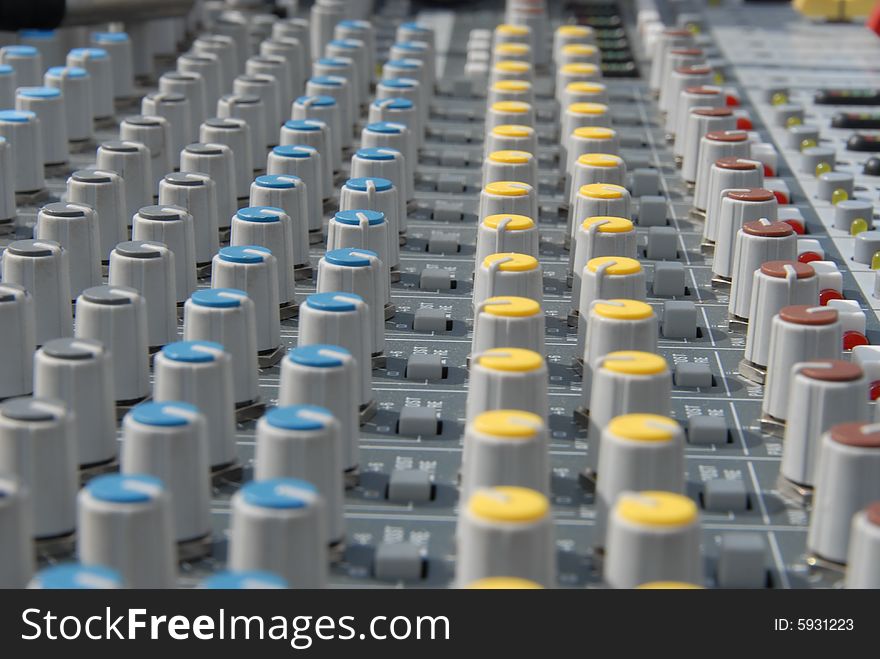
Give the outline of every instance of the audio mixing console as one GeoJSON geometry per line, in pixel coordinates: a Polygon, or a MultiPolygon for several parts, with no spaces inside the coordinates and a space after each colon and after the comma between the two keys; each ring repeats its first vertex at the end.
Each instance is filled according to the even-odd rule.
{"type": "Polygon", "coordinates": [[[0,33],[0,587],[537,587],[880,588],[880,425],[874,425],[880,361],[880,229],[874,229],[880,177],[880,37],[864,24],[870,1],[772,3],[598,0],[419,3],[402,0],[318,0],[314,3],[206,0],[184,17],[0,33]]]}

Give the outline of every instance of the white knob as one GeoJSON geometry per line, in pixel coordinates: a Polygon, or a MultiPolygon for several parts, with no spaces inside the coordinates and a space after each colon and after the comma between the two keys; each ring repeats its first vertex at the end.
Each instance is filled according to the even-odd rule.
{"type": "Polygon", "coordinates": [[[68,139],[73,142],[80,142],[92,139],[94,135],[93,122],[93,84],[89,72],[83,68],[72,66],[56,66],[48,69],[44,76],[44,84],[48,87],[60,90],[64,99],[64,104],[68,139]]]}
{"type": "Polygon", "coordinates": [[[113,384],[117,404],[144,399],[149,393],[149,342],[147,330],[146,303],[143,297],[133,288],[106,285],[86,289],[76,300],[76,337],[100,341],[110,353],[113,367],[113,384]]]}
{"type": "Polygon", "coordinates": [[[288,78],[290,82],[289,96],[283,99],[285,108],[289,108],[298,91],[303,88],[304,82],[308,77],[305,71],[307,58],[303,46],[297,39],[281,38],[264,39],[260,44],[259,49],[260,55],[265,58],[280,58],[286,61],[288,68],[288,78]]]}
{"type": "MultiPolygon", "coordinates": [[[[695,106],[690,110],[685,123],[684,141],[682,145],[682,176],[686,182],[692,183],[696,182],[700,158],[699,154],[703,137],[710,132],[733,130],[736,126],[736,120],[731,109],[726,107],[704,106],[695,106]]],[[[722,157],[729,154],[723,154],[715,158],[722,157]]]]}
{"type": "MultiPolygon", "coordinates": [[[[569,76],[569,78],[580,78],[565,83],[556,92],[560,107],[568,107],[575,103],[597,103],[608,104],[608,94],[606,86],[597,80],[595,73],[591,76],[569,76]]],[[[592,68],[587,65],[575,65],[573,66],[592,68]]]]}
{"type": "Polygon", "coordinates": [[[845,584],[847,588],[874,589],[880,587],[880,572],[878,568],[880,553],[880,504],[873,502],[853,517],[850,535],[850,546],[847,561],[845,584]]]}
{"type": "Polygon", "coordinates": [[[276,83],[275,99],[278,106],[278,117],[282,120],[290,114],[291,103],[296,91],[292,86],[290,64],[284,57],[276,56],[255,56],[249,58],[246,64],[244,73],[250,77],[271,77],[276,83]]]}
{"type": "Polygon", "coordinates": [[[769,190],[757,188],[723,190],[720,196],[715,247],[715,258],[713,264],[713,274],[717,277],[728,280],[732,277],[736,235],[745,222],[763,219],[776,221],[778,203],[774,194],[769,190]]]}
{"type": "Polygon", "coordinates": [[[412,100],[399,97],[391,97],[389,98],[378,98],[371,103],[367,120],[369,124],[385,122],[403,125],[408,128],[413,146],[413,153],[406,154],[408,166],[411,159],[415,163],[417,159],[416,151],[422,142],[422,134],[418,111],[412,100]]]}
{"type": "Polygon", "coordinates": [[[550,489],[549,444],[547,426],[540,416],[529,412],[500,409],[481,413],[474,417],[465,428],[462,458],[460,496],[465,502],[480,489],[506,485],[527,488],[548,495],[550,489]]]}
{"type": "Polygon", "coordinates": [[[426,122],[428,112],[423,108],[425,102],[422,98],[421,86],[419,81],[409,76],[403,77],[384,77],[377,82],[376,89],[376,101],[382,101],[401,98],[412,103],[418,120],[414,130],[421,145],[424,141],[427,130],[426,122]]]}
{"type": "Polygon", "coordinates": [[[706,211],[709,200],[709,179],[711,168],[716,161],[722,158],[728,157],[748,159],[750,155],[750,145],[747,132],[740,130],[714,130],[707,133],[700,139],[696,163],[694,197],[694,207],[700,211],[706,211]]]}
{"type": "Polygon", "coordinates": [[[63,402],[52,399],[25,397],[9,399],[0,405],[0,472],[10,475],[29,493],[32,508],[34,537],[38,540],[72,535],[76,527],[75,510],[75,499],[78,482],[76,446],[71,425],[71,415],[65,409],[63,402]]]}
{"type": "Polygon", "coordinates": [[[657,352],[659,329],[659,321],[651,306],[640,300],[612,298],[604,300],[594,300],[589,307],[584,305],[578,318],[578,348],[575,363],[581,363],[583,368],[582,405],[588,409],[591,393],[590,389],[592,366],[595,360],[611,352],[622,350],[634,350],[653,353],[657,352]]]}
{"type": "Polygon", "coordinates": [[[813,508],[807,540],[807,550],[819,558],[837,563],[846,563],[849,548],[850,527],[853,516],[866,506],[880,498],[880,481],[874,477],[880,467],[880,426],[870,423],[846,422],[834,426],[821,437],[820,459],[817,466],[813,508]]]}
{"type": "MultiPolygon", "coordinates": [[[[345,39],[332,39],[325,48],[325,58],[336,59],[349,58],[354,64],[353,75],[348,78],[352,81],[356,111],[367,101],[369,93],[369,84],[372,77],[372,71],[368,68],[369,60],[367,53],[367,47],[364,41],[352,38],[345,39]]],[[[356,113],[353,118],[358,118],[356,113]]]]}
{"type": "Polygon", "coordinates": [[[92,34],[91,42],[92,46],[105,50],[109,55],[112,71],[112,86],[114,99],[124,99],[131,98],[134,94],[133,84],[134,80],[132,44],[126,33],[118,32],[99,32],[92,34]]]}
{"type": "Polygon", "coordinates": [[[688,120],[691,111],[695,108],[722,108],[725,103],[725,96],[721,87],[700,85],[687,87],[680,92],[673,122],[667,132],[671,132],[674,136],[673,149],[673,154],[675,158],[680,160],[684,153],[688,120]]]}
{"type": "Polygon", "coordinates": [[[253,156],[251,148],[250,126],[241,119],[229,118],[212,118],[206,120],[200,125],[199,138],[201,142],[225,144],[232,150],[235,175],[235,186],[236,194],[239,199],[248,197],[250,184],[253,179],[253,156]]]}
{"type": "Polygon", "coordinates": [[[0,105],[6,108],[14,107],[15,99],[15,91],[17,87],[16,72],[14,68],[7,64],[0,64],[0,105]]]}
{"type": "Polygon", "coordinates": [[[51,339],[72,335],[72,319],[70,301],[71,297],[70,292],[68,253],[57,242],[46,240],[21,240],[10,243],[2,255],[2,280],[7,283],[17,284],[28,290],[33,299],[36,323],[34,335],[37,346],[51,339]]]}
{"type": "Polygon", "coordinates": [[[488,154],[483,163],[483,175],[482,179],[484,187],[490,183],[497,181],[521,181],[537,189],[537,178],[538,166],[537,159],[533,154],[522,151],[496,151],[488,154]]]}
{"type": "Polygon", "coordinates": [[[123,180],[124,196],[126,204],[124,215],[126,227],[130,226],[133,215],[142,207],[154,203],[152,167],[150,151],[143,143],[130,141],[109,141],[101,144],[97,149],[96,168],[100,170],[116,172],[123,180]]]}
{"type": "Polygon", "coordinates": [[[116,422],[113,383],[113,370],[109,351],[98,341],[80,338],[66,338],[49,341],[34,354],[34,396],[59,400],[63,402],[71,413],[71,432],[76,444],[77,463],[83,468],[107,464],[115,460],[117,455],[116,422]]]}
{"type": "Polygon", "coordinates": [[[293,588],[319,588],[324,586],[327,578],[327,534],[324,521],[324,503],[316,487],[308,482],[291,478],[251,481],[242,487],[232,498],[232,515],[228,565],[234,570],[269,570],[283,577],[293,588]]]}
{"type": "Polygon", "coordinates": [[[340,129],[338,134],[334,134],[334,138],[338,138],[343,149],[351,148],[353,140],[353,132],[354,120],[359,114],[359,106],[354,97],[354,88],[356,81],[339,75],[324,75],[320,76],[314,76],[306,82],[305,95],[313,98],[324,97],[333,98],[338,108],[340,129]]]}
{"type": "Polygon", "coordinates": [[[495,127],[486,133],[483,153],[487,154],[496,151],[512,150],[517,151],[524,151],[532,154],[537,153],[537,133],[533,127],[520,124],[508,124],[495,127]]]}
{"type": "Polygon", "coordinates": [[[554,525],[549,503],[546,496],[537,491],[515,486],[502,486],[477,489],[460,510],[456,534],[457,542],[456,583],[464,585],[483,578],[501,575],[526,579],[551,588],[556,583],[556,554],[554,525]]]}
{"type": "Polygon", "coordinates": [[[792,378],[792,369],[796,364],[820,359],[839,359],[841,355],[842,337],[842,326],[835,309],[819,306],[784,306],[771,322],[767,370],[762,407],[762,414],[782,422],[786,422],[792,378]]]}
{"type": "Polygon", "coordinates": [[[64,97],[59,89],[51,87],[20,87],[16,92],[15,108],[21,112],[30,112],[35,115],[39,123],[39,130],[41,134],[42,150],[42,159],[45,164],[52,165],[65,164],[69,159],[68,130],[66,120],[68,112],[64,97]]]}
{"type": "Polygon", "coordinates": [[[44,67],[40,51],[32,45],[23,44],[0,47],[0,64],[11,66],[15,70],[17,83],[21,87],[31,87],[40,85],[42,81],[42,74],[44,67]]]}
{"type": "Polygon", "coordinates": [[[81,563],[88,566],[104,566],[115,569],[121,576],[126,586],[132,588],[173,588],[176,583],[176,551],[172,507],[170,495],[160,479],[148,475],[108,474],[92,479],[80,492],[77,499],[78,536],[77,554],[81,563]]]}
{"type": "MultiPolygon", "coordinates": [[[[123,474],[146,474],[161,479],[171,499],[174,522],[174,536],[179,545],[187,544],[189,549],[196,541],[203,541],[210,533],[210,500],[211,494],[205,418],[194,405],[181,402],[146,402],[135,407],[123,417],[120,467],[123,474]]],[[[188,553],[188,557],[194,557],[195,553],[188,553]]]]}
{"type": "Polygon", "coordinates": [[[207,53],[216,55],[220,62],[220,71],[221,89],[229,89],[235,77],[240,72],[238,49],[244,48],[244,44],[237,44],[233,38],[223,34],[209,34],[200,36],[193,42],[193,50],[197,53],[202,54],[207,53]]]}
{"type": "Polygon", "coordinates": [[[41,190],[45,187],[44,170],[44,153],[41,123],[36,114],[30,111],[0,110],[0,135],[11,146],[12,156],[17,166],[12,170],[14,174],[14,189],[16,193],[22,192],[35,192],[41,190]]]}
{"type": "Polygon", "coordinates": [[[582,221],[592,217],[618,217],[628,219],[632,217],[630,193],[621,185],[605,183],[592,183],[580,187],[572,186],[572,192],[573,198],[570,204],[568,216],[567,246],[574,242],[575,234],[578,227],[578,221],[582,221]]]}
{"type": "Polygon", "coordinates": [[[343,513],[343,476],[341,466],[342,441],[340,423],[327,408],[314,405],[293,405],[272,408],[257,423],[254,477],[257,481],[287,478],[301,478],[308,476],[317,489],[324,503],[323,509],[325,540],[329,545],[336,545],[344,539],[345,527],[343,513]]]}
{"type": "Polygon", "coordinates": [[[791,371],[783,451],[780,473],[785,479],[799,487],[811,488],[815,483],[815,473],[819,463],[820,437],[833,426],[850,421],[869,421],[868,397],[868,382],[862,369],[857,364],[836,360],[804,361],[795,365],[791,371]]]}
{"type": "MultiPolygon", "coordinates": [[[[391,230],[383,212],[366,209],[354,209],[352,210],[339,210],[328,224],[327,249],[331,251],[348,247],[368,250],[376,253],[382,262],[388,266],[390,270],[399,270],[399,246],[397,232],[391,230]]],[[[386,305],[390,304],[390,281],[386,288],[386,305]]]]}
{"type": "Polygon", "coordinates": [[[703,240],[714,243],[717,239],[720,222],[720,212],[725,190],[763,188],[763,164],[758,161],[735,157],[724,157],[711,164],[708,182],[706,217],[703,234],[703,240]]]}
{"type": "Polygon", "coordinates": [[[0,285],[0,331],[8,343],[8,348],[0,353],[0,399],[29,394],[33,389],[33,377],[32,358],[35,348],[35,330],[36,320],[33,296],[23,285],[3,281],[0,285]]]}
{"type": "Polygon", "coordinates": [[[125,190],[121,176],[114,171],[99,169],[84,169],[73,172],[67,181],[67,201],[92,207],[95,211],[100,224],[99,231],[102,261],[106,261],[115,245],[127,239],[129,220],[126,216],[125,190]]]}
{"type": "Polygon", "coordinates": [[[352,178],[370,176],[387,178],[403,191],[404,201],[408,202],[414,199],[415,187],[415,167],[418,161],[415,138],[404,124],[389,122],[377,122],[366,125],[361,134],[361,147],[352,158],[352,178]]]}
{"type": "Polygon", "coordinates": [[[752,296],[749,314],[749,326],[747,331],[744,361],[759,369],[766,369],[769,357],[770,331],[772,319],[784,307],[791,305],[805,305],[814,306],[818,300],[818,277],[811,266],[795,261],[770,261],[763,264],[753,273],[752,296]]]}
{"type": "Polygon", "coordinates": [[[41,569],[31,580],[28,584],[29,589],[93,590],[106,589],[120,589],[124,587],[121,576],[116,570],[102,566],[87,566],[75,564],[60,564],[41,569]]]}
{"type": "Polygon", "coordinates": [[[732,281],[730,293],[729,312],[732,317],[748,320],[755,272],[766,261],[792,261],[796,260],[797,237],[791,225],[781,221],[771,222],[765,218],[754,221],[745,223],[736,236],[731,274],[732,281]]]}
{"type": "Polygon", "coordinates": [[[15,174],[12,165],[13,161],[12,144],[4,137],[0,135],[0,226],[10,224],[16,219],[15,174]]]}
{"type": "Polygon", "coordinates": [[[532,105],[523,101],[499,101],[490,105],[487,109],[485,121],[485,130],[488,134],[492,129],[502,125],[524,125],[534,127],[536,122],[535,111],[532,105]]]}
{"type": "Polygon", "coordinates": [[[159,204],[163,206],[168,205],[184,208],[192,216],[195,245],[195,258],[197,267],[207,265],[219,248],[217,192],[215,183],[208,175],[184,171],[167,174],[159,184],[159,204]]]}
{"type": "Polygon", "coordinates": [[[660,581],[673,581],[700,585],[703,579],[702,558],[700,552],[700,528],[697,508],[693,501],[678,493],[658,491],[642,491],[621,493],[610,515],[606,540],[606,557],[603,574],[605,582],[613,588],[633,588],[642,584],[660,581]]]}

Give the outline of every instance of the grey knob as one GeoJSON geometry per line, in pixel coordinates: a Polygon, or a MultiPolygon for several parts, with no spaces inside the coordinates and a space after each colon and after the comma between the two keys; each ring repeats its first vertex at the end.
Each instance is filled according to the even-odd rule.
{"type": "Polygon", "coordinates": [[[214,182],[217,199],[217,207],[218,227],[221,231],[228,229],[238,208],[235,181],[234,161],[232,150],[226,144],[212,143],[195,143],[187,146],[181,153],[181,170],[185,172],[199,172],[208,176],[214,182]]]}
{"type": "MultiPolygon", "coordinates": [[[[637,235],[632,221],[624,217],[602,216],[592,216],[580,221],[574,231],[574,248],[571,252],[570,266],[572,274],[572,300],[579,300],[585,268],[591,260],[602,257],[622,257],[633,260],[637,259],[637,235]]],[[[630,262],[626,268],[632,269],[630,262]]],[[[616,295],[612,297],[629,297],[616,295]]]]}
{"type": "Polygon", "coordinates": [[[71,433],[76,445],[77,460],[80,467],[92,467],[113,462],[117,455],[116,422],[114,400],[113,370],[109,351],[98,341],[80,338],[66,338],[49,341],[34,354],[34,396],[62,401],[71,413],[71,433]]]}
{"type": "Polygon", "coordinates": [[[133,86],[134,78],[132,44],[127,34],[122,32],[100,32],[92,34],[91,41],[92,46],[105,50],[109,54],[112,70],[112,86],[114,99],[127,99],[135,95],[133,86]]]}
{"type": "MultiPolygon", "coordinates": [[[[684,141],[682,147],[682,176],[686,182],[693,183],[697,180],[697,172],[701,161],[700,152],[702,138],[710,132],[721,131],[729,131],[735,129],[736,120],[731,109],[726,107],[696,106],[690,110],[685,123],[684,141]]],[[[714,161],[729,154],[718,154],[714,161]]]]}
{"type": "Polygon", "coordinates": [[[33,391],[33,377],[32,358],[35,348],[35,332],[36,318],[32,294],[24,287],[16,283],[4,282],[0,284],[0,333],[7,339],[9,348],[0,352],[0,398],[6,398],[25,395],[33,391]]]}
{"type": "Polygon", "coordinates": [[[41,540],[70,536],[76,528],[75,499],[78,482],[76,446],[72,434],[71,417],[60,400],[25,397],[9,399],[0,405],[0,472],[11,475],[27,490],[31,499],[34,538],[41,540]]]}
{"type": "Polygon", "coordinates": [[[145,301],[148,327],[148,339],[150,347],[159,347],[177,339],[176,283],[175,270],[176,265],[174,253],[163,243],[144,241],[127,241],[118,244],[110,254],[109,276],[108,283],[112,286],[130,287],[138,291],[145,301]]]}
{"type": "Polygon", "coordinates": [[[179,92],[152,92],[143,97],[141,104],[141,111],[143,115],[163,117],[168,123],[171,131],[171,141],[170,148],[173,166],[179,169],[180,161],[180,151],[194,139],[192,132],[192,111],[188,97],[179,92]]]}
{"type": "Polygon", "coordinates": [[[14,478],[4,475],[0,480],[0,544],[0,553],[5,557],[0,567],[0,585],[4,588],[21,588],[26,585],[34,570],[34,554],[32,521],[29,495],[26,488],[14,478]]]}
{"type": "Polygon", "coordinates": [[[721,158],[711,165],[708,183],[706,218],[703,233],[703,239],[714,243],[717,239],[720,217],[721,205],[725,190],[763,188],[763,166],[759,161],[742,158],[721,158]]]}
{"type": "Polygon", "coordinates": [[[725,96],[721,87],[702,85],[688,87],[681,91],[676,108],[674,122],[670,132],[674,135],[673,154],[676,158],[682,158],[684,153],[688,118],[692,109],[697,107],[710,108],[721,108],[725,103],[725,96]]]}
{"type": "Polygon", "coordinates": [[[176,284],[177,304],[184,302],[196,288],[197,282],[195,236],[193,216],[183,207],[170,205],[147,206],[140,209],[133,219],[132,236],[135,241],[150,241],[162,243],[174,254],[174,268],[176,284]]]}
{"type": "Polygon", "coordinates": [[[219,247],[217,189],[214,181],[207,174],[181,171],[167,174],[159,184],[159,204],[184,208],[192,218],[195,246],[195,259],[197,267],[208,265],[219,247]]]}
{"type": "Polygon", "coordinates": [[[94,118],[93,103],[93,82],[89,73],[86,69],[75,66],[56,66],[48,69],[44,76],[44,83],[47,87],[57,89],[62,93],[64,100],[66,126],[68,139],[72,142],[80,142],[91,140],[94,135],[93,122],[94,118]]]}
{"type": "Polygon", "coordinates": [[[755,221],[745,223],[736,235],[731,272],[731,285],[729,307],[729,313],[734,317],[747,320],[749,316],[754,282],[754,272],[766,261],[792,261],[796,260],[797,237],[791,225],[784,222],[760,219],[755,221]]]}
{"type": "Polygon", "coordinates": [[[575,297],[573,284],[572,303],[572,312],[579,315],[581,309],[590,309],[595,300],[623,299],[645,301],[647,293],[645,271],[637,260],[618,256],[600,256],[589,260],[580,271],[580,278],[576,275],[573,281],[579,289],[579,296],[575,297]]]}
{"type": "Polygon", "coordinates": [[[166,173],[173,171],[176,158],[173,152],[174,145],[170,122],[163,117],[151,115],[137,115],[126,117],[120,124],[119,134],[120,140],[141,142],[148,148],[151,156],[151,167],[153,178],[153,189],[157,188],[159,183],[166,173]]]}
{"type": "Polygon", "coordinates": [[[74,299],[86,288],[101,284],[101,266],[102,256],[99,233],[100,229],[97,214],[93,208],[84,204],[59,202],[45,205],[38,213],[34,235],[36,239],[57,242],[69,254],[73,254],[77,257],[68,261],[70,293],[74,299]]]}
{"type": "Polygon", "coordinates": [[[97,149],[96,166],[99,170],[116,172],[122,179],[126,206],[124,211],[125,225],[130,227],[133,215],[142,207],[154,203],[154,183],[150,151],[143,143],[130,141],[111,141],[102,143],[97,149]]]}
{"type": "Polygon", "coordinates": [[[474,285],[473,302],[475,307],[488,298],[500,296],[513,296],[530,298],[540,303],[543,299],[543,275],[540,263],[534,256],[508,252],[492,254],[483,259],[474,275],[474,285]]]}
{"type": "MultiPolygon", "coordinates": [[[[221,79],[222,69],[221,58],[215,53],[206,51],[202,52],[190,51],[179,56],[176,61],[177,72],[198,74],[204,82],[205,92],[205,112],[210,108],[214,108],[227,85],[228,81],[221,79]]],[[[188,125],[190,130],[197,124],[191,120],[188,125]]],[[[207,117],[200,117],[198,123],[202,120],[207,117]]],[[[191,132],[191,137],[195,137],[191,132]]]]}
{"type": "Polygon", "coordinates": [[[19,240],[9,244],[2,255],[2,279],[5,283],[16,284],[28,290],[33,298],[36,322],[34,336],[37,345],[41,345],[51,339],[72,335],[72,319],[70,301],[71,297],[70,292],[68,253],[57,242],[46,240],[19,240]]]}
{"type": "Polygon", "coordinates": [[[715,257],[712,268],[714,275],[725,280],[731,278],[733,273],[733,261],[736,235],[745,222],[764,219],[776,221],[778,213],[778,202],[772,191],[761,188],[745,188],[743,189],[729,189],[722,192],[719,199],[717,223],[717,233],[715,237],[715,257]]]}
{"type": "Polygon", "coordinates": [[[530,350],[542,355],[546,355],[545,338],[545,317],[540,305],[537,301],[528,298],[508,296],[486,298],[475,310],[474,326],[471,350],[474,354],[493,349],[506,347],[530,350]]]}
{"type": "Polygon", "coordinates": [[[149,340],[147,332],[146,305],[144,298],[133,288],[107,285],[86,289],[76,300],[76,337],[97,340],[109,351],[113,367],[113,386],[117,404],[144,399],[149,393],[149,340]]]}

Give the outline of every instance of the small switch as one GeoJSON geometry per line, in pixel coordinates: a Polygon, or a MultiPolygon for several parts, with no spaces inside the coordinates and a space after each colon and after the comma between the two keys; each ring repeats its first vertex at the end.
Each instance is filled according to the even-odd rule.
{"type": "Polygon", "coordinates": [[[744,482],[740,480],[716,479],[704,483],[703,500],[704,508],[708,511],[723,513],[730,512],[740,512],[748,509],[748,493],[744,482]]]}
{"type": "Polygon", "coordinates": [[[675,297],[685,295],[685,269],[682,263],[673,261],[665,262],[656,263],[654,270],[654,276],[652,289],[655,297],[675,297]]]}
{"type": "Polygon", "coordinates": [[[720,445],[729,442],[729,429],[725,418],[721,416],[715,416],[699,415],[691,417],[688,421],[688,442],[692,444],[701,445],[720,445]]]}
{"type": "Polygon", "coordinates": [[[376,578],[385,581],[414,581],[422,578],[424,570],[424,561],[418,547],[410,543],[399,542],[397,543],[382,543],[377,547],[374,559],[374,573],[376,578]]]}
{"type": "Polygon", "coordinates": [[[443,378],[443,364],[441,356],[437,354],[426,354],[420,353],[411,355],[407,360],[406,371],[406,378],[413,380],[439,380],[443,378]]]}
{"type": "Polygon", "coordinates": [[[392,472],[389,481],[387,495],[388,500],[402,503],[415,502],[425,502],[432,499],[432,485],[429,473],[425,471],[414,469],[397,469],[392,472]]]}
{"type": "Polygon", "coordinates": [[[678,243],[679,235],[675,228],[670,226],[651,226],[648,230],[646,255],[649,260],[675,260],[678,255],[678,243]]]}
{"type": "Polygon", "coordinates": [[[688,362],[681,362],[675,365],[674,378],[674,383],[676,387],[691,388],[708,388],[712,386],[713,382],[713,377],[712,372],[708,364],[688,362]]]}
{"type": "Polygon", "coordinates": [[[447,318],[447,313],[441,309],[424,307],[417,310],[414,315],[413,330],[421,332],[445,332],[450,329],[451,323],[447,318]]]}
{"type": "Polygon", "coordinates": [[[421,271],[420,278],[420,289],[425,290],[448,290],[453,288],[453,273],[447,270],[435,267],[426,267],[421,271]]]}
{"type": "Polygon", "coordinates": [[[693,339],[697,337],[697,312],[696,305],[689,301],[666,301],[663,306],[662,327],[662,334],[664,338],[693,339]]]}
{"type": "Polygon", "coordinates": [[[637,218],[637,224],[642,227],[663,226],[667,226],[667,202],[666,198],[660,195],[644,195],[639,200],[639,210],[637,218]]]}
{"type": "Polygon", "coordinates": [[[436,410],[433,408],[408,406],[401,409],[398,424],[398,434],[410,436],[436,436],[439,431],[439,422],[436,410]]]}

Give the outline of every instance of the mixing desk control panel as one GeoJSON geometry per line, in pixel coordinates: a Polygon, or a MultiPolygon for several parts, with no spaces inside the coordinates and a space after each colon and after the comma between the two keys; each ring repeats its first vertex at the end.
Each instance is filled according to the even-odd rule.
{"type": "Polygon", "coordinates": [[[314,3],[199,0],[187,17],[0,34],[0,587],[57,587],[880,588],[880,366],[880,229],[875,229],[880,173],[880,37],[864,23],[871,3],[603,0],[419,3],[402,0],[318,0],[314,3]]]}

